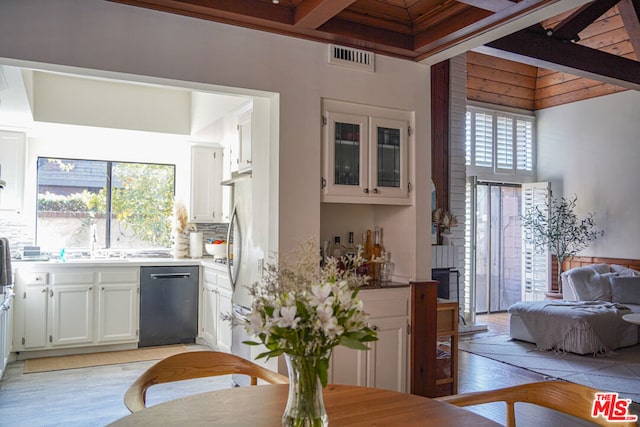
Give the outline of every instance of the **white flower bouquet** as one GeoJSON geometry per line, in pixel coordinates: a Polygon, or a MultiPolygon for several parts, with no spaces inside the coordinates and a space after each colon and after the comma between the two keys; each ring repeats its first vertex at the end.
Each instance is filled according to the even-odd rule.
{"type": "Polygon", "coordinates": [[[257,337],[258,341],[246,342],[253,345],[263,344],[269,350],[257,356],[270,358],[284,354],[305,359],[314,367],[323,386],[327,385],[329,360],[333,346],[343,345],[353,349],[367,350],[366,342],[377,340],[376,332],[367,326],[368,315],[364,312],[362,302],[357,296],[359,287],[366,283],[367,277],[356,275],[356,268],[365,261],[358,256],[345,267],[335,259],[331,258],[320,268],[320,258],[312,242],[308,242],[295,253],[293,259],[274,264],[269,264],[265,270],[262,280],[251,287],[253,298],[252,312],[246,325],[249,334],[257,337]]]}

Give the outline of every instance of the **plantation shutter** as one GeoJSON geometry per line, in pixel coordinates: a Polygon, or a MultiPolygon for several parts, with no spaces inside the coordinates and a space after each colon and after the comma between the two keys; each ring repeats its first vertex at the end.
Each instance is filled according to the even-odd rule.
{"type": "Polygon", "coordinates": [[[493,167],[493,115],[480,112],[474,112],[472,119],[475,123],[473,123],[474,149],[474,165],[481,167],[493,167]]]}
{"type": "MultiPolygon", "coordinates": [[[[534,248],[532,244],[528,243],[526,237],[531,235],[531,230],[523,227],[522,234],[523,238],[522,245],[522,301],[539,301],[544,299],[545,293],[550,288],[551,274],[550,276],[551,256],[547,249],[541,251],[534,248]]],[[[546,210],[547,200],[550,196],[550,182],[541,182],[537,183],[532,183],[522,184],[522,211],[523,216],[529,210],[538,206],[543,212],[546,210]]]]}
{"type": "Polygon", "coordinates": [[[515,138],[517,157],[517,170],[529,172],[533,171],[533,123],[529,120],[522,120],[518,119],[516,122],[516,138],[515,138]]]}
{"type": "Polygon", "coordinates": [[[514,171],[514,140],[513,136],[514,132],[513,125],[514,120],[510,117],[502,115],[496,115],[496,171],[514,171]]]}

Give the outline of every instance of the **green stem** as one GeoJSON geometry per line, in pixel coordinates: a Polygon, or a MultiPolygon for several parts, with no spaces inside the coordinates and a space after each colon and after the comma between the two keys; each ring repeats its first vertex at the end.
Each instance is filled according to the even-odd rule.
{"type": "Polygon", "coordinates": [[[286,355],[290,378],[289,397],[283,418],[283,425],[294,427],[321,427],[327,424],[327,419],[326,414],[322,400],[322,390],[317,372],[316,363],[315,359],[311,357],[307,358],[286,355]]]}

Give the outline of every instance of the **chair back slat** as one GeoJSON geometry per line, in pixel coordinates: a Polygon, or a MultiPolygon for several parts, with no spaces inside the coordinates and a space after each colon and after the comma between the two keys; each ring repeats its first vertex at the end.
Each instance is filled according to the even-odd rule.
{"type": "Polygon", "coordinates": [[[136,412],[146,407],[146,393],[149,387],[159,384],[198,378],[235,374],[248,375],[251,379],[251,385],[257,385],[257,378],[272,384],[288,384],[288,377],[262,367],[253,362],[232,354],[213,351],[193,351],[182,353],[168,357],[156,363],[139,376],[126,392],[124,398],[124,403],[131,412],[136,412]]]}
{"type": "MultiPolygon", "coordinates": [[[[497,389],[440,397],[439,400],[459,406],[470,406],[495,402],[507,402],[507,427],[516,426],[514,405],[519,402],[532,404],[549,408],[603,426],[612,425],[603,417],[592,418],[592,412],[595,396],[599,391],[587,386],[560,381],[544,381],[497,389]]],[[[625,427],[638,426],[635,422],[616,422],[616,426],[625,427]]]]}

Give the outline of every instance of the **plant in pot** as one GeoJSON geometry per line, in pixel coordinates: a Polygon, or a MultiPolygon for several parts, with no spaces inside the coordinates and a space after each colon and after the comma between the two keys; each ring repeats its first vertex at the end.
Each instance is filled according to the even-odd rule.
{"type": "Polygon", "coordinates": [[[558,292],[562,293],[561,273],[564,261],[571,258],[584,249],[593,241],[605,233],[601,230],[595,229],[594,214],[588,213],[585,218],[579,219],[574,210],[576,206],[577,195],[570,199],[562,197],[558,198],[548,197],[543,209],[538,205],[526,211],[522,217],[522,228],[530,231],[525,234],[524,240],[539,251],[546,249],[556,257],[558,278],[558,292]]]}

